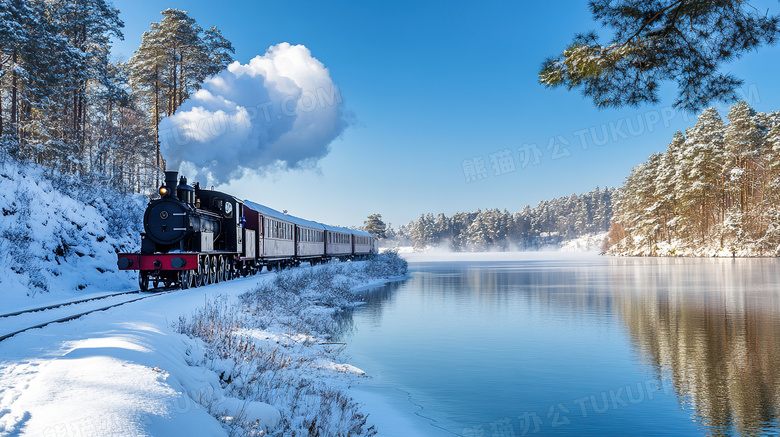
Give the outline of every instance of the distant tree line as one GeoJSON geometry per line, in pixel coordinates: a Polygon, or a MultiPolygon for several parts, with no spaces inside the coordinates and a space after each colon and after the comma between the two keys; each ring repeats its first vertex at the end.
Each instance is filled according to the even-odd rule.
{"type": "Polygon", "coordinates": [[[110,61],[111,37],[123,38],[120,12],[104,0],[3,0],[0,4],[0,158],[7,156],[48,166],[67,173],[100,178],[128,190],[141,191],[154,186],[164,165],[158,156],[156,131],[160,118],[172,113],[207,75],[216,73],[232,61],[233,47],[215,27],[204,32],[184,11],[169,9],[162,12],[163,19],[144,34],[142,46],[128,63],[110,61]]]}
{"type": "Polygon", "coordinates": [[[400,227],[397,233],[393,233],[392,229],[388,230],[389,237],[412,244],[417,250],[429,247],[443,247],[456,251],[506,250],[532,248],[548,244],[554,244],[588,234],[607,232],[612,214],[612,197],[615,190],[611,188],[597,189],[580,195],[574,194],[564,197],[542,201],[533,209],[528,204],[519,212],[511,213],[506,210],[488,209],[471,212],[460,212],[448,217],[444,214],[422,214],[417,220],[400,227]]]}
{"type": "Polygon", "coordinates": [[[780,244],[780,113],[756,113],[746,102],[739,102],[730,108],[726,123],[714,108],[704,110],[693,127],[675,134],[665,153],[655,153],[644,163],[634,168],[616,197],[615,215],[607,243],[613,253],[653,255],[711,255],[722,251],[744,255],[777,255],[780,244]]]}

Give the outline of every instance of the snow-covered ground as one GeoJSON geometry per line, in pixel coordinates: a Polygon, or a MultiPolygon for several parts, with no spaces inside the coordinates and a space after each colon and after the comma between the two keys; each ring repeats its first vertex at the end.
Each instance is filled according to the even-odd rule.
{"type": "Polygon", "coordinates": [[[118,270],[116,266],[116,251],[136,249],[140,243],[141,219],[146,202],[143,196],[122,196],[98,183],[87,184],[39,166],[18,163],[9,160],[0,164],[0,265],[0,289],[2,293],[0,311],[27,306],[39,306],[55,300],[70,300],[89,294],[127,289],[135,287],[135,276],[118,270]]]}
{"type": "Polygon", "coordinates": [[[664,241],[649,243],[640,235],[634,238],[628,237],[613,246],[607,251],[607,255],[626,256],[649,256],[672,257],[716,257],[725,258],[776,257],[780,251],[780,247],[775,247],[764,240],[756,242],[746,242],[739,245],[727,238],[721,244],[721,238],[715,231],[700,241],[684,241],[676,238],[668,242],[664,241]]]}
{"type": "MultiPolygon", "coordinates": [[[[362,371],[340,360],[340,345],[328,343],[329,333],[337,327],[339,308],[356,301],[352,290],[379,285],[388,280],[379,276],[383,270],[368,261],[296,269],[282,274],[264,274],[210,286],[162,295],[67,322],[25,332],[0,343],[0,435],[47,436],[193,436],[254,435],[308,435],[309,429],[324,435],[374,435],[377,424],[350,395],[348,389],[364,377],[362,371]]],[[[379,435],[395,435],[392,429],[379,435]]],[[[393,415],[384,411],[379,418],[393,415]]],[[[398,430],[405,427],[401,418],[398,430]]]]}

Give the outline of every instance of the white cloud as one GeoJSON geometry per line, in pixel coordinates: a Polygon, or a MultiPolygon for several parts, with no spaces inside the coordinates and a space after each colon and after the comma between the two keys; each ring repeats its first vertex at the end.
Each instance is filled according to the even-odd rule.
{"type": "Polygon", "coordinates": [[[265,55],[256,57],[246,64],[235,62],[222,72],[204,82],[201,89],[184,102],[175,114],[160,122],[161,149],[169,169],[187,170],[189,179],[216,185],[226,183],[251,174],[261,175],[268,171],[284,168],[299,168],[313,164],[328,154],[330,143],[341,134],[349,124],[338,89],[332,81],[328,70],[321,62],[314,58],[305,46],[282,43],[268,49],[265,55]]]}

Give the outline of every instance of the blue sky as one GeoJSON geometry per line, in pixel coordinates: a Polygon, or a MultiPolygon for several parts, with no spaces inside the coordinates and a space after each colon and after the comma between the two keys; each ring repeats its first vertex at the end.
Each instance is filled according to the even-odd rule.
{"type": "MultiPolygon", "coordinates": [[[[125,41],[114,42],[114,57],[125,61],[139,45],[142,33],[161,18],[160,11],[168,7],[186,10],[202,27],[217,26],[236,48],[235,60],[245,63],[277,43],[303,44],[328,68],[348,110],[355,114],[356,122],[331,144],[331,153],[319,162],[319,169],[270,174],[251,186],[236,184],[222,188],[242,197],[303,217],[340,225],[360,225],[368,214],[378,212],[396,227],[427,212],[448,214],[485,208],[520,210],[524,205],[606,186],[619,186],[632,168],[654,152],[664,150],[674,133],[694,123],[696,116],[671,109],[675,88],[670,84],[660,105],[616,110],[597,110],[576,92],[546,89],[537,83],[538,68],[545,57],[559,52],[575,33],[595,28],[584,0],[537,2],[504,1],[476,2],[223,1],[185,0],[114,0],[125,24],[125,41]],[[478,172],[480,158],[487,170],[478,172]]],[[[770,46],[725,67],[746,81],[745,98],[758,111],[780,110],[780,85],[776,79],[780,49],[770,46]]],[[[753,2],[758,8],[777,8],[777,1],[753,2]]],[[[716,105],[724,116],[728,106],[716,105]]]]}

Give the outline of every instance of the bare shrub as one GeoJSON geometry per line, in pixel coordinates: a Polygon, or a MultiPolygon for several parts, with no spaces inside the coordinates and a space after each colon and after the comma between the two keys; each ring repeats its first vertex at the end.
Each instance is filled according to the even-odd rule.
{"type": "Polygon", "coordinates": [[[175,327],[178,332],[203,341],[203,356],[192,360],[190,364],[208,367],[217,373],[226,395],[249,401],[265,402],[279,409],[282,415],[280,424],[273,430],[260,429],[259,424],[235,413],[231,414],[214,406],[208,398],[198,399],[231,435],[244,436],[268,435],[331,436],[373,436],[378,431],[367,423],[367,415],[360,411],[360,406],[340,388],[329,385],[326,381],[335,378],[354,378],[356,375],[334,374],[334,370],[322,367],[323,362],[337,363],[341,347],[325,344],[345,323],[346,310],[361,301],[361,297],[352,290],[363,281],[406,275],[407,264],[396,252],[381,254],[366,263],[337,263],[305,269],[281,271],[271,280],[240,296],[237,304],[224,297],[207,300],[190,318],[180,317],[175,327]]]}

